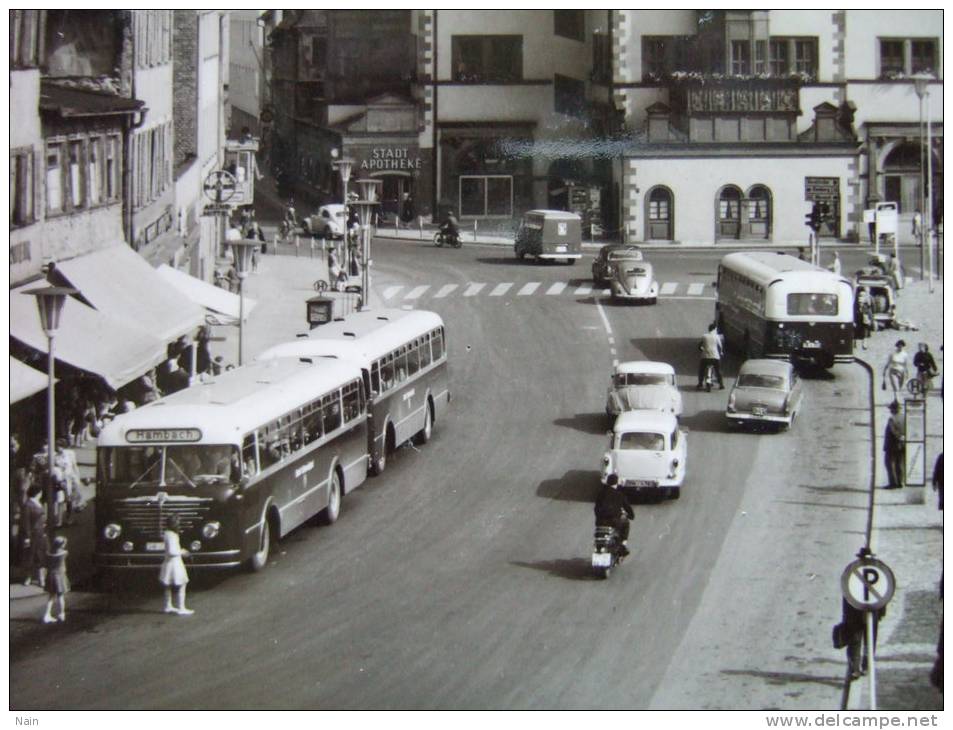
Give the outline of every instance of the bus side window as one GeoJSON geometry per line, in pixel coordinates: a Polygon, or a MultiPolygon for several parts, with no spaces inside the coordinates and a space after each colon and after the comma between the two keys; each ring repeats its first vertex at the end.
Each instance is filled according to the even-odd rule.
{"type": "Polygon", "coordinates": [[[412,376],[417,373],[420,367],[419,360],[419,340],[415,339],[408,348],[407,357],[408,376],[412,376]]]}
{"type": "Polygon", "coordinates": [[[441,359],[444,353],[443,328],[439,328],[434,331],[432,343],[433,343],[433,358],[435,361],[441,359]]]}
{"type": "Polygon", "coordinates": [[[289,425],[289,441],[290,451],[294,452],[300,449],[304,444],[303,435],[302,409],[298,409],[291,417],[291,421],[289,425]]]}
{"type": "Polygon", "coordinates": [[[340,427],[341,423],[341,412],[339,398],[339,391],[335,392],[326,396],[322,400],[322,405],[324,432],[329,433],[340,427]]]}
{"type": "Polygon", "coordinates": [[[398,351],[395,364],[396,372],[396,378],[397,382],[403,382],[407,377],[407,346],[401,346],[398,351]]]}
{"type": "Polygon", "coordinates": [[[394,383],[394,356],[392,352],[386,356],[383,360],[381,368],[382,392],[390,389],[394,383]]]}
{"type": "Polygon", "coordinates": [[[371,389],[377,393],[381,393],[381,360],[373,362],[371,376],[371,389]]]}
{"type": "Polygon", "coordinates": [[[303,409],[304,413],[302,425],[304,443],[308,444],[320,438],[323,433],[321,415],[320,401],[315,401],[310,403],[303,409]]]}
{"type": "Polygon", "coordinates": [[[244,471],[247,476],[254,476],[259,472],[258,463],[257,444],[254,432],[246,435],[243,441],[242,452],[242,460],[244,464],[244,471]]]}
{"type": "Polygon", "coordinates": [[[424,368],[430,365],[431,361],[431,348],[430,337],[429,333],[421,337],[419,350],[420,354],[420,367],[424,368]]]}
{"type": "Polygon", "coordinates": [[[360,413],[360,393],[361,389],[359,383],[353,382],[345,387],[343,397],[343,403],[344,421],[349,422],[357,418],[360,413]]]}

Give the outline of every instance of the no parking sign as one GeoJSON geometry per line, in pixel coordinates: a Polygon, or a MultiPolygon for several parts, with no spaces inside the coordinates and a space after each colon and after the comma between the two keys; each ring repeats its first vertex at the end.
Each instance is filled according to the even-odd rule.
{"type": "Polygon", "coordinates": [[[889,567],[881,561],[871,557],[863,557],[850,563],[844,571],[841,578],[841,585],[843,594],[848,603],[855,608],[864,611],[878,611],[888,604],[894,593],[896,584],[894,575],[889,567]]]}

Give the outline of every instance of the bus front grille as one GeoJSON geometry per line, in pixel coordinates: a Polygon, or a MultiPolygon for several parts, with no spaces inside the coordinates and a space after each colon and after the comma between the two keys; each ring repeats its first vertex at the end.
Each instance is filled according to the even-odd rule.
{"type": "Polygon", "coordinates": [[[156,499],[146,501],[137,501],[117,504],[116,516],[122,525],[134,535],[143,539],[161,539],[166,522],[171,515],[176,514],[180,521],[180,529],[184,531],[199,527],[205,521],[210,508],[210,504],[202,504],[213,500],[199,500],[178,501],[169,498],[161,502],[156,499]]]}

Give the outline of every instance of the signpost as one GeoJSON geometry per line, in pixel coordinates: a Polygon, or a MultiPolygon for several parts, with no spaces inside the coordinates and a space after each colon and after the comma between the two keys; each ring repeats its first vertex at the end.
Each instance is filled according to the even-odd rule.
{"type": "MultiPolygon", "coordinates": [[[[921,399],[906,399],[904,403],[904,437],[906,446],[905,485],[915,487],[923,487],[926,483],[927,464],[926,459],[926,401],[921,399]]],[[[921,493],[917,502],[922,504],[925,500],[925,496],[921,493]]]]}
{"type": "Polygon", "coordinates": [[[844,598],[853,607],[866,613],[866,636],[871,710],[876,710],[876,675],[874,629],[874,613],[884,608],[893,596],[896,585],[895,576],[888,566],[870,555],[863,555],[846,567],[841,577],[841,586],[844,598]]]}

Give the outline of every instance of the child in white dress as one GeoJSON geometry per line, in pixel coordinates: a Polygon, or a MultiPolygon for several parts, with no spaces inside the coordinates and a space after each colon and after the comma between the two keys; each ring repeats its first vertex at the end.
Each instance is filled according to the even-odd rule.
{"type": "Polygon", "coordinates": [[[164,558],[160,570],[159,580],[164,586],[165,601],[164,612],[182,615],[190,615],[195,612],[185,607],[186,585],[189,579],[182,557],[189,553],[180,546],[179,535],[180,522],[177,515],[173,515],[168,518],[166,529],[164,533],[164,558]],[[176,605],[173,607],[172,598],[173,587],[176,594],[176,605]]]}

